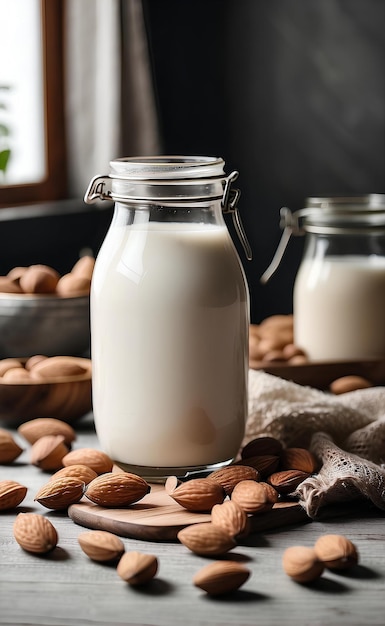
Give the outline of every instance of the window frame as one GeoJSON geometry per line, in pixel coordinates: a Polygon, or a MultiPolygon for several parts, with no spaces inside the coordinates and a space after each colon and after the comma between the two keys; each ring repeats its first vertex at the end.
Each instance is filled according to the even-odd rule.
{"type": "Polygon", "coordinates": [[[64,40],[63,31],[65,0],[40,0],[42,21],[43,63],[45,145],[46,155],[46,170],[44,180],[35,183],[0,185],[0,209],[2,208],[45,201],[51,201],[65,198],[67,190],[65,125],[64,102],[64,40]]]}

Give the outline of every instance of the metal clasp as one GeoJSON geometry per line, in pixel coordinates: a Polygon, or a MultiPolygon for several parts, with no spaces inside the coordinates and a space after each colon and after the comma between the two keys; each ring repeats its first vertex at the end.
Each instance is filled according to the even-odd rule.
{"type": "Polygon", "coordinates": [[[89,185],[85,194],[84,199],[85,203],[89,204],[93,204],[98,200],[105,200],[112,201],[111,188],[111,178],[107,175],[102,175],[104,176],[96,175],[91,181],[89,185]]]}
{"type": "Polygon", "coordinates": [[[299,222],[299,217],[305,212],[299,211],[292,213],[288,207],[282,207],[280,210],[280,226],[283,230],[283,232],[274,256],[268,267],[262,275],[259,281],[263,284],[266,284],[277,269],[281,261],[289,241],[292,234],[297,235],[302,235],[304,231],[302,229],[299,222]]]}
{"type": "Polygon", "coordinates": [[[238,177],[239,173],[238,171],[233,171],[227,178],[225,183],[223,196],[221,203],[223,213],[232,215],[234,226],[241,243],[246,256],[247,260],[252,260],[252,251],[245,232],[241,219],[237,205],[241,193],[239,189],[231,188],[231,184],[238,177]]]}

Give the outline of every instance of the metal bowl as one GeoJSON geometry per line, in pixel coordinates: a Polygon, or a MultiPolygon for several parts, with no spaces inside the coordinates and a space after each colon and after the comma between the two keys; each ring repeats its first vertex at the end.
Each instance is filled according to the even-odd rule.
{"type": "Polygon", "coordinates": [[[89,295],[69,297],[60,297],[56,295],[44,295],[14,294],[0,293],[0,358],[15,357],[28,357],[39,354],[48,356],[63,355],[82,356],[88,354],[90,343],[89,304],[89,295]]]}

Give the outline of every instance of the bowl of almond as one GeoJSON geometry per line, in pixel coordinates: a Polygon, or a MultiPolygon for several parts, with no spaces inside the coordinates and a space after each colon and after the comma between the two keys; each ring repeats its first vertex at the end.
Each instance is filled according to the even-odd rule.
{"type": "Polygon", "coordinates": [[[69,423],[81,417],[90,411],[92,407],[91,390],[91,362],[89,358],[69,356],[60,356],[48,357],[40,354],[31,356],[27,359],[10,357],[0,360],[0,422],[10,425],[15,426],[27,420],[36,418],[53,417],[69,423]]]}
{"type": "Polygon", "coordinates": [[[90,340],[89,317],[89,294],[94,262],[94,257],[84,256],[79,259],[68,273],[61,275],[52,267],[41,264],[12,268],[6,276],[0,276],[0,358],[17,357],[28,357],[38,354],[50,356],[67,354],[77,356],[84,356],[89,349],[90,340]]]}

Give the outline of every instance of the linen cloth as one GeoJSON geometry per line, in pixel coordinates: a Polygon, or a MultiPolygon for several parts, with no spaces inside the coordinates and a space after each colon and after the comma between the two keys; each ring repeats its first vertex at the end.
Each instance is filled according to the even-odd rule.
{"type": "Polygon", "coordinates": [[[336,396],[328,392],[300,385],[259,370],[249,369],[249,411],[243,446],[256,436],[267,435],[279,438],[286,447],[308,447],[320,462],[320,472],[304,480],[294,493],[310,517],[316,518],[323,506],[363,498],[368,499],[377,507],[385,510],[385,387],[381,386],[358,390],[336,396]]]}

